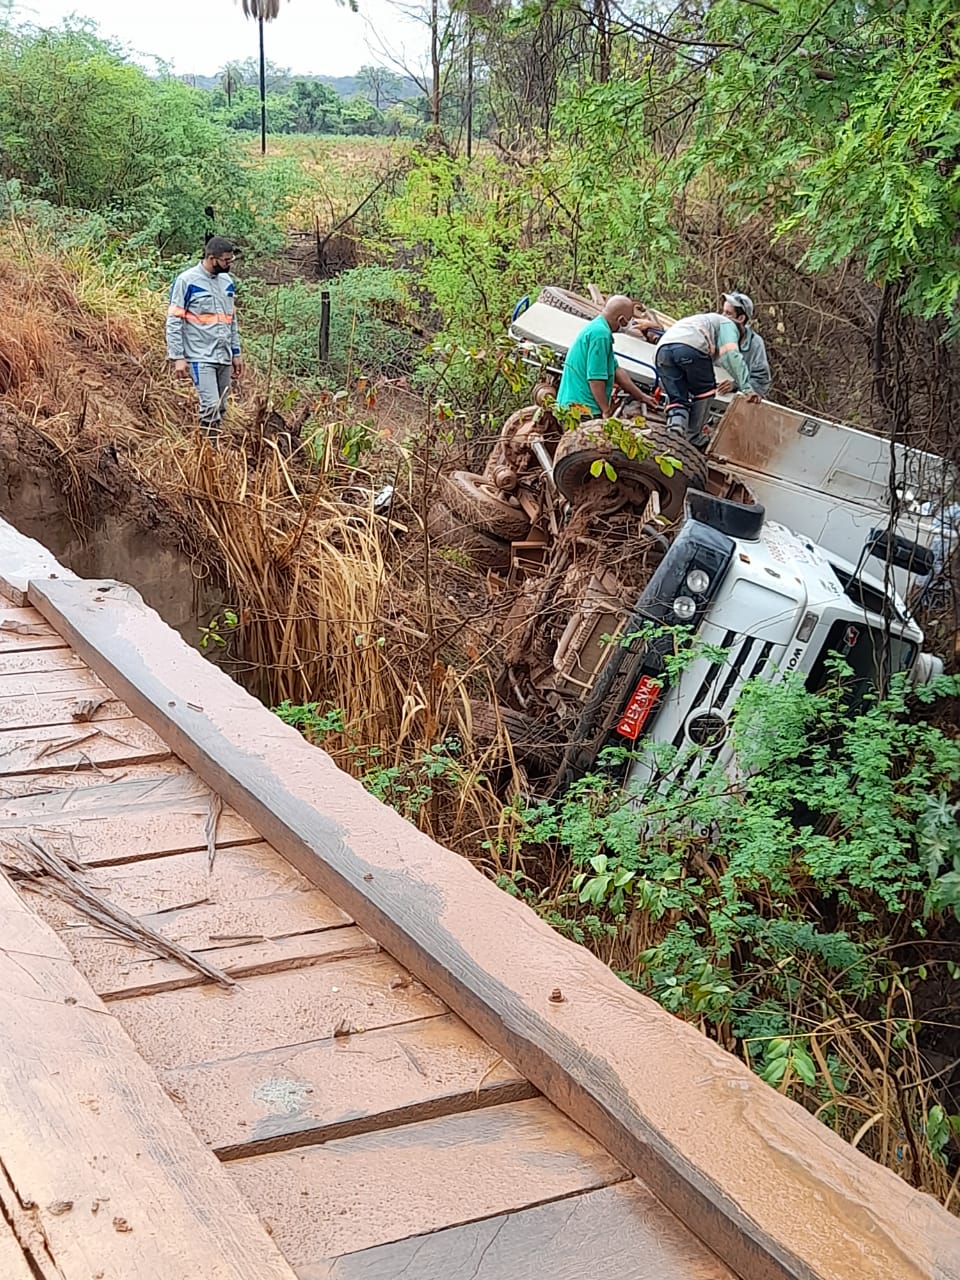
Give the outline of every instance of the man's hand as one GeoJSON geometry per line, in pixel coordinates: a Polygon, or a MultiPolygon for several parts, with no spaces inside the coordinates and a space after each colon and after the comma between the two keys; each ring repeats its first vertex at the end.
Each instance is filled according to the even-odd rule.
{"type": "Polygon", "coordinates": [[[173,367],[174,376],[180,380],[189,380],[190,374],[189,375],[188,362],[184,359],[174,360],[173,367]]]}
{"type": "Polygon", "coordinates": [[[755,391],[751,391],[745,394],[748,402],[755,403],[761,403],[762,397],[755,391]]]}
{"type": "Polygon", "coordinates": [[[731,379],[725,379],[717,385],[716,391],[718,395],[723,395],[730,394],[734,389],[734,385],[731,379]]]}
{"type": "Polygon", "coordinates": [[[243,375],[243,361],[241,356],[238,355],[233,357],[232,368],[233,377],[238,381],[242,379],[243,375]]]}

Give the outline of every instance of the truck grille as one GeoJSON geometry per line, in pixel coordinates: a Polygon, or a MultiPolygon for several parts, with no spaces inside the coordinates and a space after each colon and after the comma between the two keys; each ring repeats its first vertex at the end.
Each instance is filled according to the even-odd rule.
{"type": "MultiPolygon", "coordinates": [[[[699,710],[710,715],[711,719],[719,717],[728,722],[743,683],[760,675],[768,665],[774,648],[773,643],[748,636],[739,636],[735,631],[726,631],[720,646],[728,652],[727,662],[710,665],[689,708],[685,723],[678,730],[672,743],[679,751],[687,742],[687,726],[693,714],[699,710]]],[[[694,772],[699,772],[699,764],[692,761],[694,772]]]]}

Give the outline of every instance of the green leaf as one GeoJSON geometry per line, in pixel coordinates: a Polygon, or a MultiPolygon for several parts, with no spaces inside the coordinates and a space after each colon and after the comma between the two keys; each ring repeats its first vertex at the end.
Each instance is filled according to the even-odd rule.
{"type": "Polygon", "coordinates": [[[609,462],[604,462],[603,469],[607,480],[614,484],[617,480],[617,473],[613,467],[609,462]]]}
{"type": "Polygon", "coordinates": [[[590,465],[590,473],[594,478],[598,478],[604,470],[604,460],[598,458],[590,465]]]}

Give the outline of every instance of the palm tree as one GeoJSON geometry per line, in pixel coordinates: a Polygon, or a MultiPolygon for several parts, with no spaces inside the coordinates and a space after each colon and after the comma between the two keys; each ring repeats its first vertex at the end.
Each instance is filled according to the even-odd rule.
{"type": "Polygon", "coordinates": [[[265,102],[266,90],[264,32],[264,23],[276,19],[279,15],[282,0],[241,0],[244,16],[256,19],[259,27],[259,79],[261,114],[261,154],[266,155],[266,107],[265,102]]]}

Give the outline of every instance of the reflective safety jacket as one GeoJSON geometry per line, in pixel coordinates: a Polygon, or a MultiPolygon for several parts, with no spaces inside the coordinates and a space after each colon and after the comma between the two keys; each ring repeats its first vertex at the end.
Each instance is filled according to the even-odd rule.
{"type": "Polygon", "coordinates": [[[748,392],[753,389],[749,369],[739,348],[739,331],[733,320],[718,313],[702,313],[680,319],[663,334],[658,345],[662,348],[674,343],[684,344],[707,355],[726,371],[738,391],[748,392]]]}
{"type": "Polygon", "coordinates": [[[200,262],[178,276],[172,288],[166,326],[167,353],[171,360],[184,359],[191,362],[228,365],[241,353],[235,304],[235,284],[229,273],[211,275],[200,262]]]}

